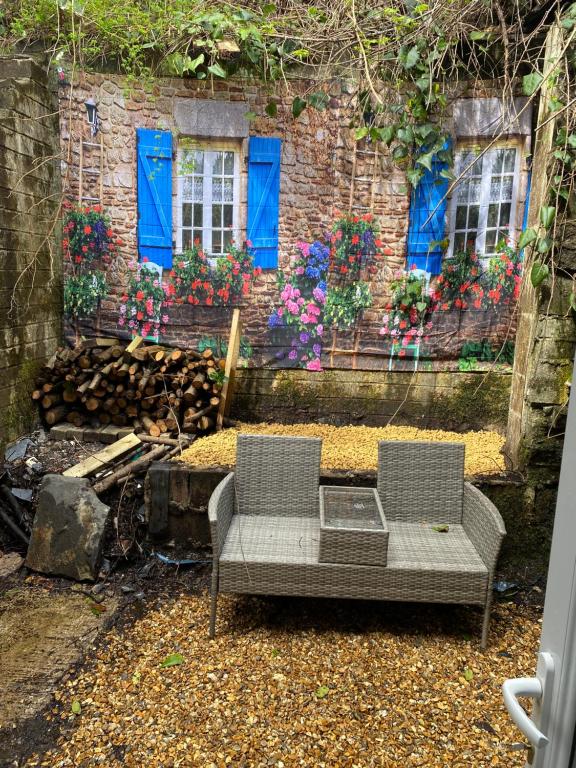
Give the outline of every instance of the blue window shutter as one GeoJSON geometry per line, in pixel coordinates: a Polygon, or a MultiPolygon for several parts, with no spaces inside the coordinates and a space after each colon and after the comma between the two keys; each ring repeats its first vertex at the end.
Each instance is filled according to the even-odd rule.
{"type": "Polygon", "coordinates": [[[168,131],[138,128],[137,132],[137,186],[138,208],[138,248],[140,259],[147,258],[165,268],[172,267],[172,134],[168,131]]]}
{"type": "Polygon", "coordinates": [[[418,186],[412,191],[409,218],[409,226],[407,242],[407,268],[414,266],[435,275],[441,273],[442,249],[438,245],[431,247],[432,241],[442,241],[445,236],[445,218],[447,203],[445,196],[448,189],[448,180],[440,175],[441,171],[449,168],[446,163],[434,157],[431,171],[425,169],[424,174],[418,186]]]}
{"type": "Polygon", "coordinates": [[[278,267],[278,231],[281,139],[275,138],[250,137],[248,159],[248,200],[247,223],[247,240],[251,241],[255,254],[255,265],[267,269],[273,269],[278,267]]]}

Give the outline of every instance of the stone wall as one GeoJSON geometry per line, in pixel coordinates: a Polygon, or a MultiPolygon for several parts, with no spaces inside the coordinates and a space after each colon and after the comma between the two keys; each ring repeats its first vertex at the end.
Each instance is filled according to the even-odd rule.
{"type": "Polygon", "coordinates": [[[0,228],[2,235],[0,246],[0,447],[29,427],[36,415],[29,398],[37,369],[54,351],[61,340],[62,305],[61,300],[62,259],[60,249],[59,216],[61,180],[58,164],[59,153],[57,100],[49,85],[44,71],[27,57],[0,58],[0,228]]]}

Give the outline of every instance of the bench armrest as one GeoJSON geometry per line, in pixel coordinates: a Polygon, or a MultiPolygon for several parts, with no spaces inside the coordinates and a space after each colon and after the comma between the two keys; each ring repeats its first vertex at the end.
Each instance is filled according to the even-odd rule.
{"type": "Polygon", "coordinates": [[[235,503],[235,494],[234,473],[230,473],[216,486],[209,500],[208,511],[213,551],[213,558],[215,562],[219,557],[223,548],[230,524],[234,513],[235,503]]]}
{"type": "Polygon", "coordinates": [[[494,504],[478,489],[469,483],[464,483],[463,517],[462,522],[464,530],[487,568],[492,574],[495,568],[502,540],[506,534],[504,523],[500,514],[494,504]]]}

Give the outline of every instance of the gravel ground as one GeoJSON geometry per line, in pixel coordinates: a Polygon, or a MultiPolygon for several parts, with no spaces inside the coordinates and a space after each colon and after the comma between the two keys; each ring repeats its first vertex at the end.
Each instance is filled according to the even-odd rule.
{"type": "Polygon", "coordinates": [[[523,766],[525,759],[518,734],[504,710],[500,687],[504,678],[533,674],[540,630],[540,613],[536,607],[503,602],[495,606],[488,651],[479,651],[480,612],[473,608],[278,598],[221,597],[217,639],[208,641],[208,596],[180,595],[146,614],[131,626],[111,630],[88,665],[59,689],[48,720],[60,722],[64,734],[56,751],[29,759],[27,766],[114,766],[166,768],[185,766],[204,768],[241,767],[396,768],[400,766],[454,767],[523,766]],[[160,666],[172,654],[180,654],[175,666],[160,666]]]}
{"type": "Polygon", "coordinates": [[[463,433],[395,426],[378,428],[361,426],[340,427],[318,424],[241,424],[236,428],[232,428],[195,441],[191,447],[184,451],[179,459],[194,465],[234,465],[237,433],[265,434],[320,437],[323,441],[321,465],[326,469],[365,470],[377,468],[377,441],[382,440],[406,440],[452,442],[464,442],[466,447],[465,471],[467,475],[501,473],[505,468],[501,452],[505,439],[496,432],[484,431],[463,433]]]}

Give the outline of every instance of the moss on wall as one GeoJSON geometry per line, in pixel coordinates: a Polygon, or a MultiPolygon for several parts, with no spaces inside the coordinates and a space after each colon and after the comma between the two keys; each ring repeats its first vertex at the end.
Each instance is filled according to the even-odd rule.
{"type": "Polygon", "coordinates": [[[453,388],[434,395],[431,411],[435,419],[442,421],[446,427],[459,431],[466,431],[472,429],[493,428],[504,432],[507,422],[511,380],[511,376],[494,373],[487,373],[473,378],[453,375],[453,388]]]}

